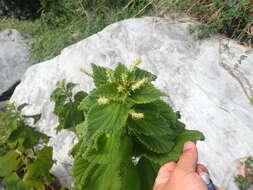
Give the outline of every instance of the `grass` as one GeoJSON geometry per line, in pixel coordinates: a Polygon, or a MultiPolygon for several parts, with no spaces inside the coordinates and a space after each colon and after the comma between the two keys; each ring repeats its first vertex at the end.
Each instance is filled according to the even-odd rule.
{"type": "Polygon", "coordinates": [[[230,38],[234,39],[243,44],[248,46],[253,47],[253,3],[248,0],[172,0],[167,9],[170,12],[183,12],[194,19],[201,22],[201,24],[194,27],[190,27],[191,32],[195,32],[200,39],[208,37],[218,33],[228,36],[230,38]]]}
{"type": "Polygon", "coordinates": [[[61,50],[66,47],[102,30],[105,26],[124,19],[146,15],[154,15],[156,7],[154,5],[163,0],[136,0],[128,1],[128,3],[123,3],[115,4],[112,9],[106,5],[100,4],[94,4],[95,1],[85,0],[87,3],[84,5],[93,7],[91,9],[81,6],[72,6],[72,4],[68,5],[69,9],[67,11],[63,10],[68,14],[55,15],[56,10],[42,14],[40,18],[30,21],[23,21],[13,18],[0,18],[0,30],[8,28],[14,28],[32,37],[35,41],[32,46],[31,53],[32,62],[35,63],[41,62],[52,58],[61,53],[61,50]]]}
{"type": "MultiPolygon", "coordinates": [[[[108,25],[127,18],[140,17],[144,15],[160,15],[160,13],[184,12],[194,19],[200,21],[200,25],[190,27],[190,31],[196,34],[200,39],[211,36],[218,33],[225,35],[249,47],[253,47],[253,4],[248,0],[173,0],[169,2],[165,0],[121,0],[117,1],[111,0],[61,0],[65,3],[59,6],[56,4],[43,4],[45,11],[42,11],[41,17],[35,20],[30,20],[23,21],[12,18],[0,18],[0,30],[8,28],[14,28],[32,37],[35,41],[32,46],[31,54],[32,62],[36,63],[47,60],[59,54],[62,49],[87,37],[98,32],[108,25]]],[[[47,0],[42,0],[46,2],[47,0]]]]}

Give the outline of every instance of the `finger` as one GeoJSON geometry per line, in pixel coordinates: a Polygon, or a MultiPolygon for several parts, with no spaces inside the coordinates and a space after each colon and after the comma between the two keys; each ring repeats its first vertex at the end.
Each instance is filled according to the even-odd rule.
{"type": "Polygon", "coordinates": [[[158,173],[157,177],[155,181],[155,185],[158,185],[162,183],[166,183],[169,179],[171,175],[171,174],[176,166],[176,163],[174,162],[170,162],[166,164],[161,167],[158,173]]]}
{"type": "Polygon", "coordinates": [[[203,165],[201,164],[197,164],[197,169],[196,169],[198,174],[203,173],[207,173],[209,175],[208,169],[203,165]]]}
{"type": "Polygon", "coordinates": [[[185,143],[184,145],[184,149],[182,154],[177,164],[177,168],[184,170],[186,172],[195,172],[196,170],[197,163],[198,157],[197,149],[195,144],[194,143],[189,141],[190,142],[185,143]]]}
{"type": "MultiPolygon", "coordinates": [[[[197,172],[201,177],[207,184],[210,183],[210,175],[208,170],[205,166],[201,164],[197,164],[197,172]]],[[[219,187],[215,186],[217,190],[224,190],[219,187]]]]}

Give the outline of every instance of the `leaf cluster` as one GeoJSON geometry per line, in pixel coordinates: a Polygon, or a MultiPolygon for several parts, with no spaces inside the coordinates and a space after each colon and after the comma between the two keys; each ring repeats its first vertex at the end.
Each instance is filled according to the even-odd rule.
{"type": "Polygon", "coordinates": [[[40,119],[40,115],[22,115],[21,113],[22,109],[28,104],[23,104],[17,107],[13,104],[7,104],[4,111],[0,113],[0,178],[3,178],[2,183],[7,190],[42,190],[46,189],[46,184],[52,184],[55,180],[50,173],[50,170],[53,164],[52,155],[52,148],[47,146],[41,149],[37,148],[40,143],[48,143],[49,137],[35,130],[25,119],[33,119],[33,125],[40,119]]]}
{"type": "Polygon", "coordinates": [[[80,190],[84,189],[89,190],[99,189],[108,190],[144,190],[152,189],[158,167],[168,161],[177,161],[182,151],[184,142],[191,140],[192,141],[203,140],[204,136],[198,131],[186,130],[184,124],[179,121],[181,115],[177,112],[174,112],[170,106],[160,98],[167,95],[155,87],[152,83],[156,78],[154,74],[136,67],[142,62],[138,58],[129,69],[120,62],[114,70],[92,64],[93,74],[83,70],[82,71],[92,77],[96,87],[82,100],[78,106],[78,110],[83,112],[84,116],[84,120],[74,128],[80,141],[74,147],[72,151],[74,158],[74,162],[72,171],[74,179],[75,190],[80,190]]]}
{"type": "Polygon", "coordinates": [[[82,91],[77,92],[73,97],[72,89],[77,85],[73,83],[65,83],[67,82],[63,81],[57,83],[57,87],[53,92],[51,95],[51,100],[55,102],[55,104],[54,113],[58,116],[59,124],[56,130],[58,131],[62,129],[64,129],[75,130],[75,126],[83,121],[84,121],[84,116],[83,112],[77,109],[77,108],[82,100],[83,99],[87,96],[87,93],[86,93],[82,91]]]}

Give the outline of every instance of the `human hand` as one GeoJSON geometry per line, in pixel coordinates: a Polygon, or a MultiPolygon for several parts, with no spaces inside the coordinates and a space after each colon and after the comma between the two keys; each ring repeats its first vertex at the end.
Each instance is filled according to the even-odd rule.
{"type": "Polygon", "coordinates": [[[153,190],[208,190],[207,185],[204,181],[200,176],[200,173],[208,175],[208,171],[207,170],[203,165],[197,164],[198,158],[198,154],[196,146],[193,142],[187,142],[184,146],[184,150],[178,162],[177,163],[173,162],[170,162],[166,164],[161,167],[158,173],[153,190]]]}

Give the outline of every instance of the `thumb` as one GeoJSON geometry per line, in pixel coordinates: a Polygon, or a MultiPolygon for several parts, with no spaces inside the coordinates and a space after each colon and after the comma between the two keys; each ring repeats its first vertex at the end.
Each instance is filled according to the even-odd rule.
{"type": "Polygon", "coordinates": [[[192,142],[189,141],[184,144],[184,149],[182,154],[177,164],[177,168],[184,170],[186,172],[195,172],[196,170],[198,158],[198,155],[196,145],[192,142]]]}

